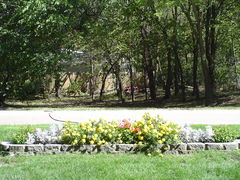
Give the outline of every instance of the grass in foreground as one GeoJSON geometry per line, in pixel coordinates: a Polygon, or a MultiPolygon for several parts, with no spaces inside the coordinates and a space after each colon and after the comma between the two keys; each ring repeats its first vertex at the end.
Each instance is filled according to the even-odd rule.
{"type": "Polygon", "coordinates": [[[9,180],[38,180],[42,179],[55,180],[55,179],[62,180],[70,179],[75,180],[85,179],[92,180],[104,180],[108,179],[115,180],[134,180],[139,179],[143,180],[164,179],[196,179],[194,180],[201,179],[238,179],[240,176],[240,151],[226,152],[213,152],[201,152],[189,155],[183,155],[179,156],[173,155],[168,155],[163,158],[155,157],[149,158],[142,154],[138,154],[134,155],[126,154],[119,155],[105,154],[88,155],[84,154],[72,154],[50,155],[27,156],[7,157],[0,157],[0,179],[9,180]]]}

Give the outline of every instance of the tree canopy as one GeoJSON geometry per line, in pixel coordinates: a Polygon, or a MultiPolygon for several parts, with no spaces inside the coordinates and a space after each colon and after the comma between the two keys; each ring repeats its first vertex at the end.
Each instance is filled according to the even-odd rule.
{"type": "MultiPolygon", "coordinates": [[[[120,0],[116,1],[108,0],[21,0],[14,1],[7,0],[0,0],[0,57],[1,61],[0,72],[0,103],[3,103],[6,98],[11,96],[24,98],[28,96],[30,90],[40,90],[46,75],[56,76],[61,70],[60,61],[64,58],[63,49],[68,49],[84,51],[91,57],[90,64],[92,68],[89,78],[91,91],[94,91],[93,84],[95,76],[101,77],[102,82],[100,97],[101,101],[107,75],[112,74],[116,77],[116,81],[119,99],[124,102],[122,72],[129,72],[132,100],[134,100],[134,90],[135,82],[133,72],[138,73],[141,77],[145,90],[149,87],[149,95],[152,100],[156,100],[159,89],[163,89],[165,98],[178,95],[183,102],[186,98],[186,87],[192,87],[192,94],[196,99],[200,97],[201,86],[204,90],[205,104],[210,105],[218,89],[239,88],[240,65],[239,61],[240,49],[240,1],[236,0],[163,0],[159,1],[153,0],[120,0]]],[[[146,91],[146,99],[148,95],[146,91]]]]}

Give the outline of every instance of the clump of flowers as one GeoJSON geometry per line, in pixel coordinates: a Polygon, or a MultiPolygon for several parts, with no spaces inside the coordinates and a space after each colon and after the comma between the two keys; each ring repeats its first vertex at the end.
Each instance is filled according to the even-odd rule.
{"type": "Polygon", "coordinates": [[[211,126],[206,126],[206,130],[204,131],[200,129],[196,130],[191,128],[190,125],[185,125],[182,129],[181,127],[180,136],[180,140],[185,143],[202,142],[213,142],[214,140],[213,135],[214,137],[214,134],[211,126]]]}
{"type": "Polygon", "coordinates": [[[167,122],[162,119],[158,116],[155,118],[146,113],[140,121],[131,122],[128,120],[123,120],[120,122],[113,121],[111,122],[107,122],[102,119],[98,121],[91,121],[83,123],[77,124],[71,124],[70,122],[66,122],[62,131],[62,135],[60,138],[62,143],[71,144],[75,146],[86,144],[91,144],[102,145],[118,143],[121,144],[134,144],[138,147],[140,151],[145,151],[148,155],[152,153],[157,154],[161,156],[161,152],[156,151],[158,144],[169,144],[178,142],[179,128],[178,126],[171,122],[167,122]]]}
{"type": "Polygon", "coordinates": [[[145,115],[144,113],[142,120],[136,121],[133,125],[131,129],[131,130],[133,137],[135,143],[147,153],[149,154],[154,153],[152,154],[157,154],[161,156],[161,151],[160,153],[157,149],[157,145],[160,144],[171,144],[178,143],[178,137],[180,128],[175,124],[171,122],[165,121],[159,116],[155,117],[150,116],[150,114],[146,113],[145,115]]]}
{"type": "Polygon", "coordinates": [[[105,145],[109,143],[115,143],[119,136],[117,132],[117,128],[118,123],[113,121],[111,122],[106,122],[105,120],[101,119],[98,121],[91,121],[83,123],[75,124],[71,124],[70,122],[66,122],[64,125],[64,129],[62,131],[62,136],[58,138],[60,138],[63,144],[64,143],[71,144],[75,146],[80,145],[86,144],[90,144],[105,145]]]}

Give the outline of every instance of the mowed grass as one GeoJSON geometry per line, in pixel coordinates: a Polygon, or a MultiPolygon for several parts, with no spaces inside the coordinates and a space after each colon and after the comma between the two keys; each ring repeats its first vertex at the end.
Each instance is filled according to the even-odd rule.
{"type": "Polygon", "coordinates": [[[120,155],[104,154],[89,155],[85,154],[70,154],[48,155],[27,156],[7,157],[0,157],[0,179],[7,180],[87,180],[137,180],[156,180],[179,179],[186,180],[209,179],[226,180],[224,179],[232,180],[239,179],[240,175],[240,151],[224,152],[213,152],[203,152],[187,155],[168,155],[162,158],[156,157],[152,157],[150,158],[142,154],[122,154],[120,155]]]}
{"type": "Polygon", "coordinates": [[[224,125],[208,125],[204,124],[206,125],[202,124],[195,124],[190,126],[195,129],[199,129],[199,128],[203,130],[205,130],[205,127],[208,126],[212,126],[213,128],[216,127],[226,127],[232,130],[238,131],[240,134],[240,124],[236,124],[226,125],[222,124],[224,125]]]}

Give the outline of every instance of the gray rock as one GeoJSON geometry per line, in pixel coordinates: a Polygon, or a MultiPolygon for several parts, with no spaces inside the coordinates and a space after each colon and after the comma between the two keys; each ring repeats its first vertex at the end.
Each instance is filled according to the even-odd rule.
{"type": "Polygon", "coordinates": [[[188,150],[187,149],[187,144],[183,143],[181,144],[174,144],[170,145],[170,150],[184,151],[188,150]]]}
{"type": "Polygon", "coordinates": [[[187,150],[191,150],[198,151],[205,150],[205,144],[203,143],[187,143],[187,150]]]}
{"type": "Polygon", "coordinates": [[[0,145],[0,151],[8,151],[9,150],[9,146],[11,143],[12,142],[5,141],[3,142],[1,142],[0,145]]]}
{"type": "Polygon", "coordinates": [[[65,152],[71,152],[73,148],[71,145],[66,144],[62,144],[61,147],[60,151],[65,152]]]}
{"type": "Polygon", "coordinates": [[[128,152],[133,152],[136,148],[136,146],[132,144],[116,144],[116,151],[123,152],[121,153],[128,152]]]}
{"type": "Polygon", "coordinates": [[[233,143],[235,142],[231,143],[222,143],[225,150],[237,150],[238,148],[238,143],[233,143]]]}
{"type": "Polygon", "coordinates": [[[99,147],[99,151],[103,153],[109,153],[116,152],[116,145],[115,144],[111,144],[109,145],[103,145],[99,147]]]}
{"type": "Polygon", "coordinates": [[[26,150],[25,148],[26,152],[27,152],[31,154],[32,153],[40,153],[44,151],[44,145],[42,144],[34,144],[32,145],[27,145],[25,146],[26,150]]]}
{"type": "Polygon", "coordinates": [[[99,148],[101,148],[96,145],[86,145],[86,152],[91,154],[95,154],[99,152],[99,148]]]}
{"type": "Polygon", "coordinates": [[[224,150],[224,148],[223,143],[205,143],[206,149],[207,150],[224,150]]]}
{"type": "Polygon", "coordinates": [[[240,149],[240,139],[238,139],[233,142],[238,144],[238,149],[240,149]]]}
{"type": "Polygon", "coordinates": [[[61,145],[59,144],[46,144],[44,147],[44,152],[49,153],[59,153],[61,149],[61,145]]]}
{"type": "Polygon", "coordinates": [[[9,150],[10,152],[19,153],[24,153],[25,151],[25,146],[27,145],[21,144],[10,144],[9,146],[9,150]]]}
{"type": "Polygon", "coordinates": [[[157,147],[157,149],[162,151],[166,151],[170,149],[170,145],[164,144],[158,144],[157,147]]]}

